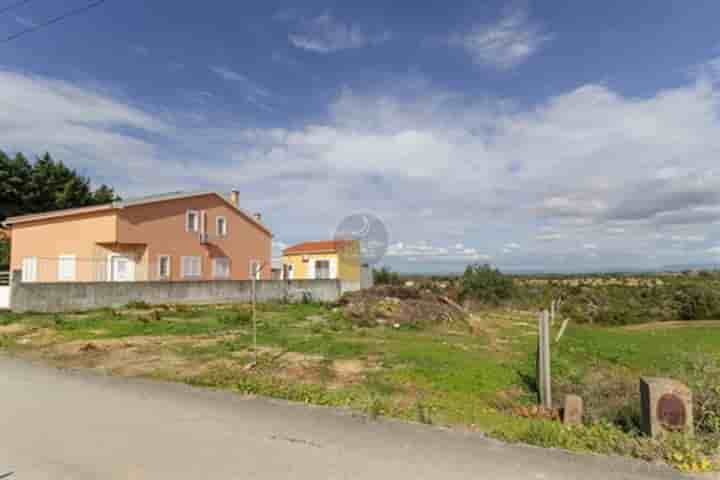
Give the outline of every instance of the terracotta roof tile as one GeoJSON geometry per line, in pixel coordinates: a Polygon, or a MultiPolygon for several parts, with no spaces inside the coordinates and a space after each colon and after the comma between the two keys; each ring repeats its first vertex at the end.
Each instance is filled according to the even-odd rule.
{"type": "Polygon", "coordinates": [[[287,255],[292,254],[310,253],[325,252],[336,252],[343,246],[351,242],[347,240],[328,240],[324,241],[312,241],[300,243],[289,247],[284,250],[283,254],[287,255]]]}

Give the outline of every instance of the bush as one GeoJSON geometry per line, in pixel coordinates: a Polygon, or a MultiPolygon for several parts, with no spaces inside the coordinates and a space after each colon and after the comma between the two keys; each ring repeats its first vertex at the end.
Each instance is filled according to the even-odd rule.
{"type": "Polygon", "coordinates": [[[218,320],[222,325],[227,326],[238,326],[247,325],[251,322],[252,318],[250,311],[241,310],[239,311],[235,311],[225,312],[219,316],[218,320]]]}
{"type": "Polygon", "coordinates": [[[675,294],[675,300],[678,304],[678,314],[680,319],[685,320],[714,319],[720,318],[720,297],[715,289],[700,285],[684,285],[679,287],[675,294]]]}
{"type": "Polygon", "coordinates": [[[693,393],[695,426],[697,433],[720,437],[720,363],[717,359],[702,355],[691,362],[688,374],[688,384],[693,393]]]}
{"type": "Polygon", "coordinates": [[[393,271],[388,267],[383,266],[382,268],[378,269],[373,269],[373,280],[375,285],[397,285],[401,283],[400,277],[398,273],[393,271]]]}
{"type": "Polygon", "coordinates": [[[499,270],[491,268],[488,264],[481,265],[478,264],[467,267],[461,279],[460,293],[461,299],[473,299],[486,303],[496,305],[511,298],[514,292],[514,284],[511,278],[502,274],[499,270]]]}
{"type": "Polygon", "coordinates": [[[125,308],[131,310],[144,310],[152,308],[152,306],[146,302],[141,300],[139,301],[132,301],[128,303],[127,303],[125,308]]]}

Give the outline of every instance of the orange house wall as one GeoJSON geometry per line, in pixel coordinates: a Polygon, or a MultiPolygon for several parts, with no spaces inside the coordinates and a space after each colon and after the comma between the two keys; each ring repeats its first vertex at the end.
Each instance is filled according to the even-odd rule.
{"type": "Polygon", "coordinates": [[[116,214],[112,210],[84,215],[46,220],[13,226],[11,237],[11,271],[22,269],[22,259],[26,257],[37,257],[38,282],[55,282],[58,278],[58,257],[62,255],[76,255],[76,278],[80,281],[92,281],[95,277],[96,262],[91,261],[99,256],[96,242],[107,242],[111,243],[116,241],[116,214]]]}
{"type": "MultiPolygon", "coordinates": [[[[157,266],[161,255],[171,255],[171,280],[183,280],[181,273],[181,256],[200,256],[202,264],[202,279],[213,279],[212,257],[226,257],[230,259],[230,279],[245,280],[250,278],[250,261],[256,260],[270,264],[272,235],[262,231],[236,210],[215,195],[206,196],[160,202],[123,209],[118,212],[118,242],[122,244],[147,244],[146,259],[149,263],[151,278],[157,278],[157,266]],[[199,243],[199,234],[195,232],[186,232],[186,212],[191,209],[206,212],[209,240],[207,244],[199,243]],[[224,215],[228,226],[228,236],[220,238],[216,234],[216,218],[224,215]]],[[[271,273],[269,265],[262,271],[261,278],[270,279],[271,273]]]]}
{"type": "Polygon", "coordinates": [[[171,255],[171,280],[184,280],[181,276],[181,256],[200,256],[202,263],[202,280],[213,279],[212,257],[226,257],[230,259],[230,279],[249,280],[250,260],[257,260],[268,265],[261,274],[262,279],[271,279],[271,235],[261,230],[240,213],[214,194],[135,206],[122,209],[13,225],[11,241],[11,270],[21,269],[23,257],[38,257],[38,282],[57,282],[58,256],[68,254],[76,254],[76,281],[93,281],[99,278],[96,270],[103,267],[103,262],[111,252],[132,254],[137,259],[136,280],[158,279],[157,264],[160,255],[171,255]],[[200,244],[198,233],[185,232],[186,212],[190,209],[206,211],[210,238],[207,244],[200,244]],[[216,220],[217,216],[225,216],[228,226],[228,236],[223,238],[216,237],[216,220]]]}

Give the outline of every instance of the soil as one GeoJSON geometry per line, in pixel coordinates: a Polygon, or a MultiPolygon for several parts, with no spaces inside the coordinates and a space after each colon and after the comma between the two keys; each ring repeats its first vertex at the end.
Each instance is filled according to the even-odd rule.
{"type": "Polygon", "coordinates": [[[429,290],[410,287],[386,285],[345,294],[339,302],[347,318],[358,324],[367,326],[378,325],[388,325],[392,326],[415,325],[423,323],[443,323],[447,324],[466,321],[467,312],[451,298],[433,292],[429,290]]]}

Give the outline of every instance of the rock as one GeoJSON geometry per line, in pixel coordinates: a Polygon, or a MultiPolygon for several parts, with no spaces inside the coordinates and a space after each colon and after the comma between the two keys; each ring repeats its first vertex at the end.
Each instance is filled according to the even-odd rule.
{"type": "Polygon", "coordinates": [[[641,424],[644,432],[654,438],[661,437],[669,432],[681,432],[689,434],[694,433],[693,420],[693,414],[692,393],[687,386],[673,379],[654,377],[641,377],[640,385],[642,420],[641,424]]]}
{"type": "Polygon", "coordinates": [[[583,416],[583,402],[582,398],[576,395],[565,395],[563,406],[563,424],[568,425],[581,425],[583,416]]]}

